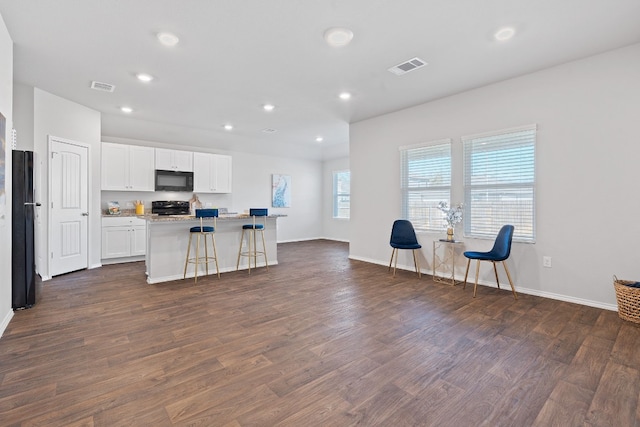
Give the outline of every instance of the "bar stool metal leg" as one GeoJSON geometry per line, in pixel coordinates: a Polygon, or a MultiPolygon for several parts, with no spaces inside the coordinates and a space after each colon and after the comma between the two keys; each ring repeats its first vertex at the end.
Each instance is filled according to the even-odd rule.
{"type": "Polygon", "coordinates": [[[242,230],[241,238],[241,242],[238,254],[236,269],[237,272],[239,268],[239,264],[242,253],[242,249],[244,240],[245,233],[245,229],[242,230]]]}
{"type": "Polygon", "coordinates": [[[268,266],[267,254],[264,233],[264,229],[260,229],[261,233],[263,249],[263,253],[265,261],[265,265],[268,272],[269,267],[268,266]]]}
{"type": "Polygon", "coordinates": [[[190,252],[192,243],[192,239],[193,233],[190,233],[189,238],[187,253],[186,257],[184,270],[183,279],[186,279],[186,275],[190,257],[190,252]]]}
{"type": "Polygon", "coordinates": [[[266,266],[268,271],[268,261],[266,251],[266,243],[264,233],[264,229],[266,225],[266,219],[268,216],[268,210],[265,208],[252,208],[248,211],[252,219],[252,223],[243,225],[242,230],[240,246],[237,259],[236,270],[239,269],[240,258],[245,255],[248,259],[248,272],[251,273],[252,263],[253,260],[253,269],[257,268],[257,259],[259,255],[264,256],[266,266]],[[261,234],[263,251],[259,251],[257,248],[257,233],[259,230],[261,234]],[[256,224],[256,217],[264,218],[263,224],[256,224]],[[245,246],[245,230],[247,233],[246,238],[247,240],[246,245],[248,249],[244,252],[243,250],[245,246]]]}

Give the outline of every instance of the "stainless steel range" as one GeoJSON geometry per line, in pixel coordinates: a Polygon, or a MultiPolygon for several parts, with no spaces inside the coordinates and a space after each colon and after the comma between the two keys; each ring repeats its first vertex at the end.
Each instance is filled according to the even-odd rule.
{"type": "Polygon", "coordinates": [[[163,215],[190,215],[190,205],[189,201],[152,201],[152,214],[163,215]]]}

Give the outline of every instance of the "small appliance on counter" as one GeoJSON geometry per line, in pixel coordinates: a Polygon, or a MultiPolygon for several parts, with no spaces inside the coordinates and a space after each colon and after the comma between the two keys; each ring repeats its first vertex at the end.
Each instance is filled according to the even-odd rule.
{"type": "Polygon", "coordinates": [[[152,201],[152,214],[163,215],[190,215],[190,205],[189,201],[152,201]]]}

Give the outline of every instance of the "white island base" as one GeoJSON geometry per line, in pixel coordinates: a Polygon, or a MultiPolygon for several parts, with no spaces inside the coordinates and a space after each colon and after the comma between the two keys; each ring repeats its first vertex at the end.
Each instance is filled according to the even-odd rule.
{"type": "MultiPolygon", "coordinates": [[[[147,241],[146,262],[147,282],[150,284],[183,279],[184,269],[189,239],[189,229],[201,223],[193,217],[164,217],[152,216],[147,218],[147,241]]],[[[235,271],[242,232],[242,225],[252,223],[252,218],[244,216],[218,217],[215,232],[215,237],[218,261],[220,273],[235,271]]],[[[266,220],[266,226],[264,231],[267,256],[269,266],[277,264],[277,216],[269,216],[266,220]]],[[[187,278],[193,278],[195,274],[195,264],[190,263],[187,269],[187,278]]],[[[241,257],[239,269],[248,270],[248,257],[241,257]]],[[[200,264],[197,277],[202,277],[206,275],[205,266],[200,264]]],[[[215,263],[209,263],[209,275],[216,275],[215,263]]],[[[265,266],[263,256],[258,256],[258,268],[265,266]]],[[[259,251],[263,249],[259,232],[256,237],[259,251]]],[[[201,242],[200,256],[204,257],[203,243],[201,242]]],[[[194,242],[190,257],[195,257],[194,242]]],[[[245,246],[242,250],[246,250],[246,240],[249,233],[245,233],[245,246]]],[[[205,225],[211,225],[213,221],[207,220],[205,225]]]]}

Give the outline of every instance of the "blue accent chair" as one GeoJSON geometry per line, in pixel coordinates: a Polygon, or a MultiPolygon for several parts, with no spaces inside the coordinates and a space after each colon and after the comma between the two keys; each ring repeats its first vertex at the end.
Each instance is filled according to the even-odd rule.
{"type": "Polygon", "coordinates": [[[421,249],[422,246],[418,243],[414,228],[411,222],[407,220],[397,220],[393,223],[390,240],[390,244],[393,249],[388,270],[390,271],[392,262],[393,262],[393,274],[395,278],[397,259],[399,249],[403,249],[412,250],[415,269],[420,279],[421,273],[417,256],[416,255],[416,250],[421,249]]]}
{"type": "Polygon", "coordinates": [[[242,227],[241,243],[238,255],[236,270],[239,270],[240,258],[244,256],[248,257],[248,267],[249,275],[251,272],[251,262],[253,259],[254,268],[257,268],[257,260],[258,256],[263,256],[265,261],[265,265],[268,272],[268,263],[264,233],[266,226],[266,219],[268,216],[268,209],[264,208],[252,208],[248,211],[252,219],[252,224],[244,224],[242,227]],[[262,251],[257,251],[257,243],[256,235],[259,231],[262,239],[262,251]],[[245,232],[247,232],[247,242],[248,248],[245,252],[243,249],[245,238],[245,232]],[[262,223],[258,223],[255,219],[260,216],[263,220],[262,223]]]}
{"type": "Polygon", "coordinates": [[[209,273],[209,263],[214,261],[218,278],[220,278],[215,241],[215,228],[218,215],[218,209],[197,209],[195,212],[195,217],[200,219],[200,226],[195,226],[190,228],[189,240],[183,278],[186,278],[188,265],[191,263],[195,264],[195,282],[197,283],[199,265],[204,263],[207,276],[209,273]],[[190,253],[192,244],[192,240],[194,235],[196,236],[195,258],[190,258],[190,253]],[[209,256],[209,251],[207,243],[207,237],[211,237],[211,244],[213,251],[213,256],[209,256]],[[201,238],[203,238],[205,255],[204,257],[200,257],[200,246],[201,238]],[[204,225],[204,219],[213,218],[213,226],[204,225]]]}
{"type": "Polygon", "coordinates": [[[510,256],[511,245],[514,232],[514,225],[504,225],[500,230],[496,238],[492,249],[487,252],[482,252],[468,251],[464,252],[464,256],[468,259],[463,288],[464,290],[466,287],[470,263],[472,259],[477,260],[476,272],[473,296],[475,298],[476,296],[480,264],[480,261],[488,261],[492,262],[498,288],[500,289],[497,270],[496,266],[496,262],[502,262],[510,284],[514,298],[517,300],[517,295],[508,269],[505,260],[510,256]]]}

